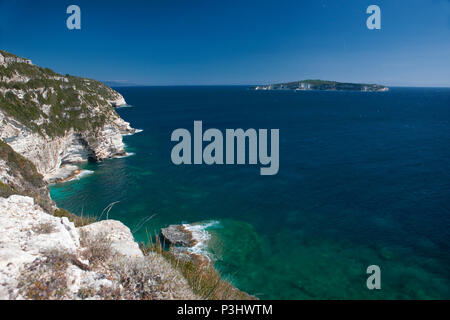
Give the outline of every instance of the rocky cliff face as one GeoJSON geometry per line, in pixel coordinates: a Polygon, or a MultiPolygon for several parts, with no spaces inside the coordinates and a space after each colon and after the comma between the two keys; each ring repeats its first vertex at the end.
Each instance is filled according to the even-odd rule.
{"type": "Polygon", "coordinates": [[[109,220],[84,225],[86,218],[78,229],[64,214],[74,219],[74,216],[55,207],[49,196],[47,187],[42,176],[31,162],[14,151],[9,145],[0,140],[0,300],[9,299],[72,299],[198,299],[188,282],[178,270],[172,267],[162,255],[151,251],[143,254],[128,228],[120,222],[109,220]]]}
{"type": "Polygon", "coordinates": [[[54,182],[68,177],[76,168],[73,164],[90,160],[100,161],[107,158],[125,154],[122,136],[136,131],[130,125],[119,117],[113,108],[125,104],[124,98],[117,92],[94,80],[60,75],[50,70],[33,65],[30,60],[17,57],[0,50],[0,138],[7,143],[17,152],[33,162],[37,169],[44,177],[47,182],[54,182]]]}
{"type": "Polygon", "coordinates": [[[153,248],[146,248],[143,254],[128,228],[120,222],[108,220],[90,224],[93,220],[76,216],[62,209],[58,209],[50,198],[47,183],[62,180],[70,176],[77,170],[76,163],[91,160],[100,161],[107,158],[125,154],[122,136],[136,131],[115,112],[114,107],[125,104],[123,97],[117,92],[94,80],[59,75],[52,71],[33,65],[31,61],[0,51],[0,299],[196,299],[213,296],[226,299],[230,293],[237,298],[242,299],[248,296],[222,281],[217,273],[209,271],[203,264],[199,266],[197,274],[190,264],[184,269],[174,266],[174,260],[153,248]],[[205,284],[193,286],[193,282],[205,284]],[[191,276],[186,280],[187,270],[191,276]]]}
{"type": "Polygon", "coordinates": [[[120,94],[98,82],[93,80],[60,75],[50,70],[33,65],[31,61],[0,50],[0,299],[197,299],[187,281],[162,255],[152,251],[143,254],[128,228],[120,222],[110,220],[89,224],[92,219],[81,218],[56,207],[50,198],[47,183],[65,178],[78,168],[74,164],[90,160],[100,161],[107,158],[125,154],[122,136],[135,132],[113,109],[126,103],[120,94]],[[69,221],[68,217],[78,223],[79,228],[69,221]]]}
{"type": "Polygon", "coordinates": [[[31,162],[15,152],[11,147],[0,140],[0,197],[8,197],[17,194],[31,197],[45,210],[50,213],[54,212],[55,207],[53,202],[50,198],[48,188],[41,175],[37,172],[36,168],[31,162]]]}

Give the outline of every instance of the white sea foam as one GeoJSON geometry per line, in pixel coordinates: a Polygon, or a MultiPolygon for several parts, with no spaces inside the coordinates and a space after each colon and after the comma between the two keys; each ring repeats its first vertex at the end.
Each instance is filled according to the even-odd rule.
{"type": "Polygon", "coordinates": [[[115,108],[117,109],[128,108],[132,108],[133,106],[128,104],[124,104],[126,105],[122,105],[115,108]]]}
{"type": "Polygon", "coordinates": [[[79,180],[84,177],[85,177],[94,173],[94,171],[88,170],[82,170],[81,172],[71,179],[68,181],[79,180]]]}
{"type": "Polygon", "coordinates": [[[122,136],[132,136],[139,133],[143,132],[145,130],[140,129],[136,129],[134,133],[123,134],[122,136]]]}
{"type": "Polygon", "coordinates": [[[192,253],[201,255],[211,259],[211,254],[208,250],[208,243],[211,238],[211,234],[206,230],[209,228],[218,225],[220,221],[210,221],[205,223],[197,224],[183,224],[184,228],[191,233],[192,237],[197,243],[192,247],[187,248],[188,251],[192,253]]]}
{"type": "Polygon", "coordinates": [[[131,152],[126,152],[126,155],[120,156],[119,156],[114,157],[118,159],[127,158],[135,155],[135,153],[131,152]]]}

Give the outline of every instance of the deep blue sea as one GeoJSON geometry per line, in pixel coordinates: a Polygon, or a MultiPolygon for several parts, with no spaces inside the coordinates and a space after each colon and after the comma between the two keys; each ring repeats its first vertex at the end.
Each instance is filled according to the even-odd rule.
{"type": "Polygon", "coordinates": [[[211,238],[205,248],[214,259],[216,268],[237,287],[262,299],[421,299],[450,298],[450,89],[434,88],[393,88],[387,93],[335,92],[252,91],[245,87],[132,87],[118,89],[132,107],[119,109],[118,113],[134,127],[144,131],[124,138],[130,156],[82,166],[93,173],[75,181],[52,186],[51,195],[58,205],[79,214],[99,215],[110,202],[121,201],[110,211],[110,218],[121,220],[130,227],[138,241],[145,241],[163,226],[182,223],[206,225],[211,238]],[[171,161],[171,149],[176,144],[170,141],[172,130],[186,128],[192,132],[194,120],[202,120],[204,129],[213,128],[221,129],[254,128],[280,129],[280,170],[277,176],[260,176],[259,166],[174,166],[171,161]],[[377,264],[381,269],[381,290],[368,291],[366,268],[377,264]],[[152,219],[142,225],[142,221],[153,215],[152,219]]]}

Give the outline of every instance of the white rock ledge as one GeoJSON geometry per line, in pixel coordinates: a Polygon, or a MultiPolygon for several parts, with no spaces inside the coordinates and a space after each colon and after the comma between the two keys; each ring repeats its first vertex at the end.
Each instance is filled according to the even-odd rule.
{"type": "MultiPolygon", "coordinates": [[[[119,271],[112,269],[102,262],[99,266],[89,265],[89,261],[84,260],[84,254],[88,249],[83,247],[82,237],[108,239],[112,253],[111,259],[120,268],[128,268],[138,265],[146,265],[142,272],[149,275],[151,279],[169,280],[155,286],[158,290],[153,297],[159,299],[197,299],[186,281],[179,272],[172,267],[161,255],[152,252],[149,257],[144,257],[138,245],[134,240],[129,228],[118,221],[111,220],[98,222],[78,229],[66,218],[58,218],[44,212],[39,206],[35,205],[32,198],[14,195],[6,199],[0,197],[0,300],[19,299],[29,299],[21,289],[24,280],[23,275],[27,275],[34,269],[42,267],[44,262],[48,260],[48,252],[60,252],[71,257],[68,267],[63,270],[65,282],[63,299],[81,299],[80,290],[91,290],[96,293],[88,299],[103,299],[102,290],[123,290],[119,277],[113,275],[119,271]],[[44,225],[51,232],[42,232],[38,227],[44,225]]],[[[28,279],[28,285],[33,285],[28,279]]]]}

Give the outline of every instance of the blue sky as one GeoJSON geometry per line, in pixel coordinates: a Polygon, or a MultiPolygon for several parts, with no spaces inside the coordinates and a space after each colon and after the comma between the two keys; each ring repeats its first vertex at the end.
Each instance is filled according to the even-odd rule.
{"type": "Polygon", "coordinates": [[[342,81],[378,83],[389,85],[418,86],[450,86],[450,0],[390,0],[384,1],[368,0],[280,0],[274,1],[220,0],[164,0],[92,1],[70,0],[52,1],[0,0],[0,48],[31,59],[37,64],[51,68],[58,72],[93,78],[104,81],[115,80],[149,85],[244,84],[269,83],[314,78],[342,81]],[[80,5],[82,13],[82,30],[70,32],[66,27],[66,7],[71,4],[80,5]],[[382,12],[382,30],[368,30],[366,26],[366,8],[372,4],[380,5],[382,12]]]}

